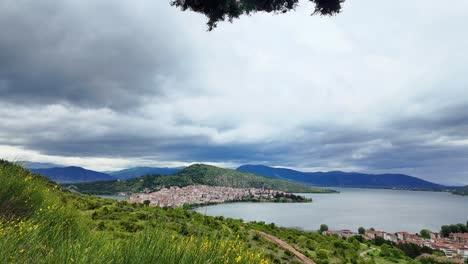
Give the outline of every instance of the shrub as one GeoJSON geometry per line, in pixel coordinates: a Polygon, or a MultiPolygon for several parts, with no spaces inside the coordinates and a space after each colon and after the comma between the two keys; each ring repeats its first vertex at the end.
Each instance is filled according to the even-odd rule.
{"type": "Polygon", "coordinates": [[[329,255],[328,251],[324,249],[319,249],[316,254],[317,254],[317,257],[322,260],[328,259],[328,255],[329,255]]]}

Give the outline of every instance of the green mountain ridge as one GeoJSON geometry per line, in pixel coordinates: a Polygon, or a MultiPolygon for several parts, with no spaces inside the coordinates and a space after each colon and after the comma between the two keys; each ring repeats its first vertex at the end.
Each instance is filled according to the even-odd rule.
{"type": "Polygon", "coordinates": [[[127,193],[147,192],[156,191],[166,187],[176,186],[181,187],[192,185],[198,185],[221,186],[237,188],[260,188],[271,189],[295,193],[329,193],[334,191],[315,187],[257,175],[203,164],[196,164],[186,168],[179,172],[173,175],[148,175],[127,180],[102,181],[96,182],[69,184],[63,186],[85,194],[97,194],[108,195],[117,194],[122,192],[127,193]]]}

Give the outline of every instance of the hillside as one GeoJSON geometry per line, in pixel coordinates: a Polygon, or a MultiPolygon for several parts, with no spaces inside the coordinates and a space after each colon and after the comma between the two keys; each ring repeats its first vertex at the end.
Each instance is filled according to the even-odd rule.
{"type": "Polygon", "coordinates": [[[40,174],[54,181],[61,183],[91,182],[96,181],[104,181],[115,180],[115,178],[107,174],[95,171],[89,170],[79,167],[72,166],[70,167],[61,167],[38,169],[32,169],[31,171],[35,173],[40,174]]]}
{"type": "Polygon", "coordinates": [[[166,208],[152,207],[68,192],[46,178],[34,174],[16,165],[0,160],[0,255],[0,263],[114,263],[118,264],[149,263],[171,264],[234,263],[240,264],[255,263],[265,264],[272,263],[300,263],[297,255],[260,236],[258,231],[286,242],[298,252],[317,263],[388,263],[413,264],[422,262],[412,260],[401,251],[390,245],[381,246],[371,241],[361,244],[358,238],[342,239],[335,236],[324,236],[319,233],[279,227],[261,222],[246,223],[240,220],[206,216],[183,208],[166,208]],[[369,250],[382,251],[380,255],[368,255],[369,250]]]}
{"type": "Polygon", "coordinates": [[[134,168],[130,168],[117,171],[109,172],[108,174],[118,179],[129,179],[147,175],[156,175],[154,174],[163,175],[171,175],[176,173],[182,170],[183,168],[184,167],[172,168],[150,167],[132,167],[134,168]]]}
{"type": "Polygon", "coordinates": [[[368,188],[393,188],[402,189],[425,190],[439,190],[447,188],[441,185],[426,181],[415,177],[402,174],[369,174],[350,172],[333,171],[329,172],[304,172],[282,168],[276,168],[260,165],[245,165],[238,167],[238,171],[254,173],[258,175],[275,178],[310,184],[317,186],[328,187],[345,187],[368,188]]]}
{"type": "Polygon", "coordinates": [[[190,185],[198,185],[221,186],[239,188],[262,188],[278,190],[287,192],[302,193],[331,192],[327,190],[277,179],[273,179],[248,173],[201,164],[197,164],[188,167],[177,173],[171,176],[155,175],[149,175],[127,180],[118,180],[103,182],[80,183],[66,186],[73,188],[81,193],[92,194],[116,194],[120,192],[133,193],[147,191],[155,191],[164,187],[175,186],[182,187],[190,185]]]}

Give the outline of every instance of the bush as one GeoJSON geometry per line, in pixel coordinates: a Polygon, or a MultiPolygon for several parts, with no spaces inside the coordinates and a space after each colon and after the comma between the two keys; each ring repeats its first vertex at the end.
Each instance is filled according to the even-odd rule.
{"type": "Polygon", "coordinates": [[[328,255],[329,255],[328,251],[324,249],[319,249],[316,254],[317,254],[317,257],[322,260],[328,259],[328,255]]]}

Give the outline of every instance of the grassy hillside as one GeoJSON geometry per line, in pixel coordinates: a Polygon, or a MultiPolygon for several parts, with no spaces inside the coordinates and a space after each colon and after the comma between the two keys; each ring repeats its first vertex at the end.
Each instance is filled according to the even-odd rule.
{"type": "MultiPolygon", "coordinates": [[[[156,175],[150,175],[127,180],[73,184],[73,188],[82,193],[89,194],[115,194],[121,192],[129,192],[133,193],[137,192],[158,190],[164,187],[175,186],[183,187],[185,186],[199,184],[214,186],[223,186],[239,188],[264,188],[284,191],[288,192],[303,193],[331,192],[327,190],[296,183],[256,175],[202,164],[197,164],[186,168],[172,176],[156,175]]],[[[71,185],[66,186],[71,187],[71,185]]]]}
{"type": "Polygon", "coordinates": [[[146,263],[290,263],[301,263],[291,253],[264,239],[252,230],[258,230],[271,234],[285,241],[318,264],[335,263],[384,264],[388,263],[413,264],[422,262],[406,257],[403,252],[392,246],[379,246],[372,242],[353,238],[346,240],[333,236],[323,236],[316,232],[309,232],[279,227],[261,222],[244,223],[240,220],[211,217],[181,208],[164,208],[152,207],[68,192],[46,178],[33,174],[18,166],[0,160],[0,232],[0,263],[113,263],[117,264],[146,263]]]}
{"type": "Polygon", "coordinates": [[[0,263],[225,263],[269,263],[263,253],[250,250],[245,243],[237,238],[232,230],[207,230],[202,226],[194,233],[189,233],[188,213],[178,210],[161,210],[132,206],[127,203],[101,199],[66,192],[54,183],[41,176],[35,175],[16,165],[0,160],[0,224],[0,263]],[[159,225],[164,222],[166,226],[159,225]]]}

